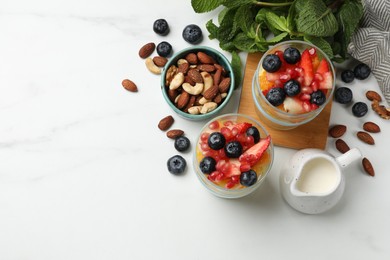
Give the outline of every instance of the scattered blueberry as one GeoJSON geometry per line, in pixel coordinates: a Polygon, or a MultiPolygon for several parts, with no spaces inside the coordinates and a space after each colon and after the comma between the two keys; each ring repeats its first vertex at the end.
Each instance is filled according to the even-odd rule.
{"type": "Polygon", "coordinates": [[[207,156],[201,160],[201,161],[199,165],[201,171],[205,174],[209,174],[216,170],[216,161],[213,157],[207,156]]]}
{"type": "Polygon", "coordinates": [[[240,183],[244,186],[251,186],[255,184],[257,180],[257,175],[255,171],[251,169],[251,170],[244,172],[241,173],[240,178],[240,183]]]}
{"type": "Polygon", "coordinates": [[[228,158],[237,158],[242,154],[243,148],[240,142],[238,141],[231,141],[226,144],[224,148],[225,153],[228,158]]]}
{"type": "Polygon", "coordinates": [[[353,105],[352,110],[352,112],[354,116],[359,117],[363,117],[368,111],[368,106],[363,102],[357,102],[353,105]]]}
{"type": "Polygon", "coordinates": [[[276,87],[271,89],[270,89],[266,95],[266,99],[274,106],[278,106],[282,104],[284,100],[286,95],[283,89],[281,88],[276,87]]]}
{"type": "Polygon", "coordinates": [[[319,106],[325,103],[326,99],[326,95],[320,90],[318,90],[314,92],[311,95],[310,103],[315,104],[319,106]]]}
{"type": "Polygon", "coordinates": [[[157,45],[156,49],[158,54],[163,57],[166,57],[170,55],[172,51],[172,46],[168,42],[164,41],[162,42],[161,42],[157,45]]]}
{"type": "Polygon", "coordinates": [[[351,90],[352,89],[350,89],[346,87],[338,87],[335,91],[335,96],[334,96],[336,101],[342,104],[347,104],[351,102],[353,98],[353,94],[351,90]]]}
{"type": "Polygon", "coordinates": [[[260,140],[260,133],[258,129],[254,126],[252,126],[247,129],[246,133],[248,136],[252,136],[254,139],[254,143],[258,143],[260,140]]]}
{"type": "Polygon", "coordinates": [[[282,64],[282,63],[278,55],[274,54],[268,54],[264,59],[262,63],[262,68],[268,72],[275,72],[279,70],[282,64]]]}
{"type": "Polygon", "coordinates": [[[168,34],[169,30],[169,26],[166,20],[164,19],[159,19],[154,22],[153,27],[154,32],[160,35],[164,36],[168,34]]]}
{"type": "Polygon", "coordinates": [[[202,39],[203,38],[202,33],[202,31],[200,27],[194,24],[190,24],[185,27],[182,33],[182,38],[183,36],[184,40],[188,42],[188,43],[195,44],[199,43],[202,39]]]}
{"type": "Polygon", "coordinates": [[[346,83],[349,83],[353,81],[355,77],[354,72],[351,70],[344,70],[343,72],[342,70],[341,77],[342,81],[346,83]]]}
{"type": "Polygon", "coordinates": [[[174,156],[168,159],[167,163],[168,171],[173,174],[177,175],[181,174],[185,171],[186,165],[186,161],[182,156],[178,155],[174,155],[174,156]]]}
{"type": "Polygon", "coordinates": [[[356,79],[362,80],[367,79],[371,72],[371,70],[367,64],[361,63],[362,64],[358,64],[354,69],[354,75],[356,79]]]}
{"type": "Polygon", "coordinates": [[[292,80],[287,81],[284,85],[284,90],[287,95],[291,97],[296,95],[300,93],[300,85],[298,81],[292,79],[292,80]]]}
{"type": "Polygon", "coordinates": [[[299,60],[300,62],[301,56],[299,50],[293,47],[288,47],[290,48],[285,49],[283,56],[284,59],[287,63],[292,64],[296,64],[299,60]]]}
{"type": "Polygon", "coordinates": [[[226,141],[225,137],[219,132],[214,132],[212,133],[211,133],[208,139],[208,144],[211,149],[216,150],[222,149],[225,145],[226,141]]]}
{"type": "Polygon", "coordinates": [[[175,138],[174,145],[175,149],[178,151],[182,152],[187,150],[190,146],[190,141],[187,137],[183,136],[178,136],[180,137],[175,138]]]}

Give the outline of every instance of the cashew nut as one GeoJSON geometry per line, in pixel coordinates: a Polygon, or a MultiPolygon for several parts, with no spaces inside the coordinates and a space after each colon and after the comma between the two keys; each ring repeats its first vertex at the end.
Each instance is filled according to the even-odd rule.
{"type": "Polygon", "coordinates": [[[203,105],[211,101],[211,100],[206,99],[205,97],[201,97],[198,102],[199,104],[203,105]]]}
{"type": "Polygon", "coordinates": [[[184,63],[188,63],[189,62],[185,59],[179,59],[177,62],[177,64],[178,66],[184,63]]]}
{"type": "Polygon", "coordinates": [[[192,86],[192,85],[188,83],[183,83],[185,84],[182,84],[183,89],[188,93],[192,95],[196,95],[200,94],[203,90],[204,88],[204,84],[202,83],[196,83],[195,86],[192,86]]]}
{"type": "Polygon", "coordinates": [[[179,88],[183,83],[185,78],[183,73],[181,72],[180,72],[176,74],[173,78],[169,86],[169,90],[170,88],[171,90],[179,88]]]}
{"type": "Polygon", "coordinates": [[[188,109],[188,113],[196,115],[196,114],[200,114],[200,112],[202,108],[202,106],[193,106],[189,108],[188,109]]]}
{"type": "Polygon", "coordinates": [[[208,89],[213,86],[213,79],[211,75],[207,72],[204,71],[200,73],[202,77],[204,84],[204,90],[203,88],[202,94],[208,89]]]}
{"type": "Polygon", "coordinates": [[[161,74],[161,70],[163,70],[154,63],[152,58],[150,57],[148,57],[145,61],[146,66],[149,71],[155,74],[161,74]]]}
{"type": "Polygon", "coordinates": [[[203,114],[205,114],[214,110],[218,106],[217,103],[213,102],[209,102],[205,104],[204,104],[201,109],[200,113],[203,114]]]}

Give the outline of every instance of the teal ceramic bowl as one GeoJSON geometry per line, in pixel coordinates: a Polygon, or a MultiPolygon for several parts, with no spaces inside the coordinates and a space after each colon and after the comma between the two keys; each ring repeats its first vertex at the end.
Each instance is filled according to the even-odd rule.
{"type": "MultiPolygon", "coordinates": [[[[234,89],[235,81],[234,75],[231,64],[225,56],[218,51],[212,48],[204,46],[197,46],[184,49],[174,54],[169,60],[164,67],[161,76],[161,90],[164,98],[167,103],[173,111],[183,118],[194,121],[198,121],[211,118],[218,114],[227,104],[231,98],[234,89]],[[170,67],[174,66],[178,67],[178,61],[185,58],[189,53],[193,53],[197,54],[198,52],[202,52],[208,55],[213,58],[215,62],[223,67],[225,71],[225,77],[230,77],[230,86],[228,90],[225,95],[226,95],[214,110],[206,113],[193,114],[188,112],[183,111],[183,109],[179,109],[175,103],[174,99],[170,98],[168,94],[169,86],[166,81],[167,77],[167,73],[170,67]]],[[[181,90],[181,86],[178,89],[179,93],[181,90]]],[[[215,72],[210,72],[211,76],[215,72]]],[[[202,105],[198,105],[199,107],[202,105]]]]}

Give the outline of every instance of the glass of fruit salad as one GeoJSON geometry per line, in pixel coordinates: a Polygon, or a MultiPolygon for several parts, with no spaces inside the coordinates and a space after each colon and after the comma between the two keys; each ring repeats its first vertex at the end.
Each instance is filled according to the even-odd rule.
{"type": "Polygon", "coordinates": [[[246,115],[240,114],[226,114],[215,118],[210,121],[202,128],[197,141],[193,159],[195,171],[201,183],[212,193],[217,196],[225,198],[237,198],[245,196],[251,193],[261,185],[271,168],[273,161],[273,146],[271,137],[258,121],[246,115]]]}
{"type": "Polygon", "coordinates": [[[331,61],[323,51],[310,43],[295,40],[283,42],[272,47],[263,55],[259,63],[253,79],[252,89],[252,93],[257,113],[263,123],[272,128],[284,130],[291,129],[308,122],[315,118],[323,109],[331,99],[335,88],[335,70],[331,61]]]}

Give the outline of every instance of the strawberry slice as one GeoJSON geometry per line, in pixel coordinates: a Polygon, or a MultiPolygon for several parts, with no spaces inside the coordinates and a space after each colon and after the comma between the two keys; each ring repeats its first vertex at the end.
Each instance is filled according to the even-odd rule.
{"type": "Polygon", "coordinates": [[[218,172],[223,173],[223,174],[225,178],[229,178],[233,176],[240,175],[241,173],[240,169],[240,165],[241,163],[236,159],[232,159],[228,160],[221,160],[217,162],[216,169],[218,172]]]}
{"type": "Polygon", "coordinates": [[[271,136],[267,136],[267,137],[262,139],[256,144],[247,150],[239,157],[239,161],[242,162],[246,162],[250,164],[252,166],[256,164],[261,158],[263,154],[266,150],[270,144],[271,140],[271,136]]]}
{"type": "Polygon", "coordinates": [[[332,75],[330,71],[326,72],[322,74],[323,75],[323,79],[319,84],[319,89],[331,89],[333,86],[333,79],[332,75]]]}
{"type": "Polygon", "coordinates": [[[324,74],[324,73],[329,71],[329,66],[327,61],[325,60],[327,59],[322,59],[320,62],[316,71],[317,73],[324,74]]]}
{"type": "Polygon", "coordinates": [[[247,129],[251,127],[252,125],[252,124],[247,122],[243,122],[241,123],[237,123],[232,125],[226,126],[236,134],[234,135],[245,133],[247,129]],[[234,132],[233,130],[234,128],[234,132]]]}
{"type": "Polygon", "coordinates": [[[311,83],[313,79],[314,75],[313,69],[313,65],[309,51],[307,49],[303,51],[301,56],[300,67],[304,69],[304,80],[303,85],[305,86],[309,86],[311,83]]]}

